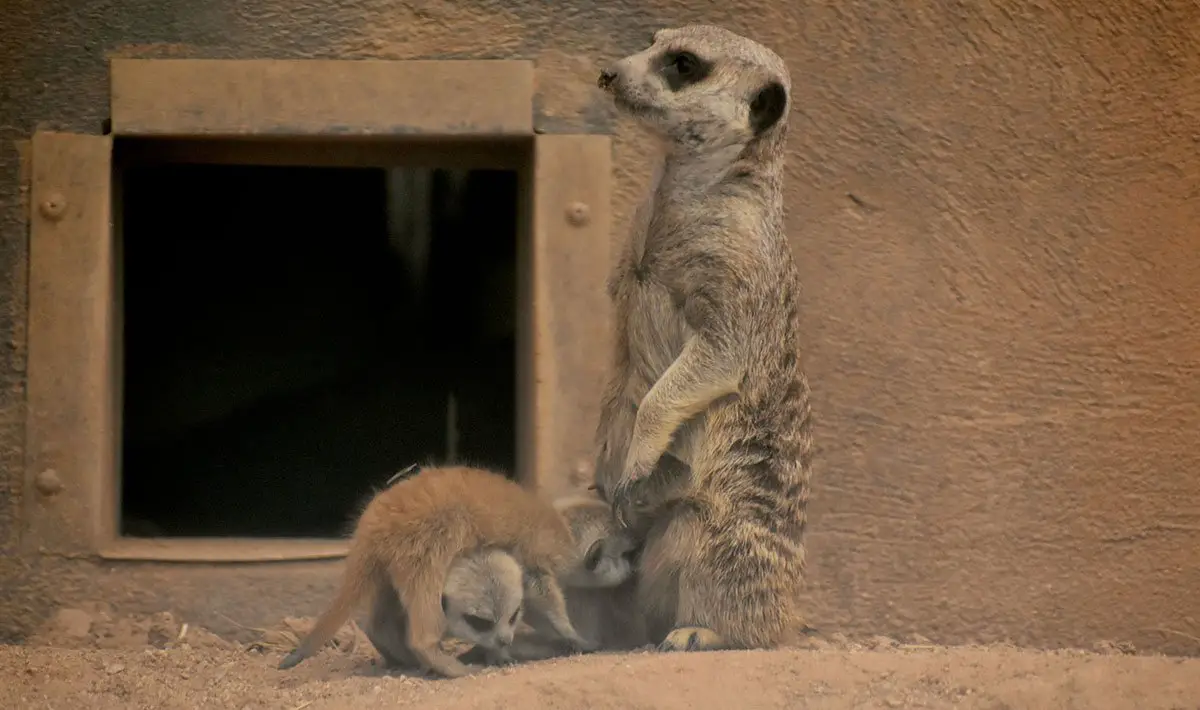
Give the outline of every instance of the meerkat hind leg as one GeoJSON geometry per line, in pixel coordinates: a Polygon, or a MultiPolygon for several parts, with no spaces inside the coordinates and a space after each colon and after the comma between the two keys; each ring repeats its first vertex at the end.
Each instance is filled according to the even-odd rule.
{"type": "Polygon", "coordinates": [[[774,535],[725,515],[699,517],[694,510],[676,509],[647,543],[642,560],[643,605],[650,600],[667,600],[658,607],[671,610],[671,625],[657,648],[663,651],[700,651],[773,647],[785,630],[792,610],[788,592],[799,584],[798,565],[784,556],[774,535]]]}
{"type": "Polygon", "coordinates": [[[394,575],[394,586],[398,591],[400,602],[407,612],[408,646],[422,667],[450,678],[462,677],[471,674],[470,668],[440,648],[445,629],[444,613],[441,607],[441,592],[440,585],[409,582],[416,589],[406,589],[394,575]]]}
{"type": "Polygon", "coordinates": [[[526,574],[526,597],[530,623],[536,628],[546,625],[552,631],[578,651],[589,652],[597,650],[599,646],[591,640],[584,638],[575,628],[570,620],[562,590],[554,576],[546,572],[532,571],[526,574]]]}
{"type": "Polygon", "coordinates": [[[408,646],[407,633],[407,614],[391,584],[387,583],[379,586],[372,601],[370,612],[363,630],[368,639],[379,654],[385,668],[414,668],[420,666],[419,661],[408,646]]]}

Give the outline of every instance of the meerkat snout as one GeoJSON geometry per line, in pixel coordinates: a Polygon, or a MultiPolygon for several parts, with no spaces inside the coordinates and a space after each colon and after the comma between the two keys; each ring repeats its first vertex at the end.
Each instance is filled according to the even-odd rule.
{"type": "Polygon", "coordinates": [[[617,77],[617,73],[613,69],[609,68],[601,71],[597,83],[598,87],[604,90],[608,90],[617,77]]]}

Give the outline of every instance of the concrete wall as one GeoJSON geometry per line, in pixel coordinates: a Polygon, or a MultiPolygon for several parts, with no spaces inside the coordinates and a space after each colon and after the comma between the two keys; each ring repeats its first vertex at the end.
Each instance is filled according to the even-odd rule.
{"type": "MultiPolygon", "coordinates": [[[[1116,639],[1167,651],[1200,653],[1200,250],[1200,6],[1191,0],[913,2],[817,0],[738,3],[739,12],[696,0],[543,3],[527,1],[241,0],[10,0],[0,13],[0,315],[0,509],[0,543],[11,552],[16,541],[23,460],[26,236],[21,181],[25,141],[36,125],[97,133],[107,112],[106,56],[469,58],[526,58],[538,61],[539,124],[548,131],[617,129],[615,239],[621,239],[632,205],[648,177],[639,136],[613,119],[591,86],[600,61],[642,47],[656,27],[700,20],[725,25],[773,46],[791,66],[796,88],[788,191],[790,235],[806,281],[807,362],[816,397],[820,456],[811,539],[812,622],[824,630],[923,634],[938,641],[1001,640],[1052,646],[1116,639]]],[[[43,616],[52,603],[102,591],[134,607],[165,603],[152,590],[171,570],[6,556],[0,563],[0,623],[13,635],[43,616]]],[[[210,569],[187,568],[173,578],[200,604],[220,597],[210,569]]],[[[326,591],[332,568],[312,567],[312,589],[326,591]]]]}

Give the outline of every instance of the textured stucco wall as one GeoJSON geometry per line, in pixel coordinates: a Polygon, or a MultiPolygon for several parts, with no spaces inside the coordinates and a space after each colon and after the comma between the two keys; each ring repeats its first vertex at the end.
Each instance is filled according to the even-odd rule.
{"type": "MultiPolygon", "coordinates": [[[[807,363],[815,392],[821,452],[811,539],[812,622],[826,630],[918,632],[940,641],[1005,640],[1051,646],[1117,639],[1167,651],[1200,652],[1200,388],[1200,30],[1200,6],[1194,1],[985,0],[981,2],[899,3],[884,0],[739,3],[737,12],[696,0],[553,4],[525,1],[399,3],[381,0],[108,0],[15,0],[0,10],[0,337],[0,481],[0,545],[13,549],[22,465],[26,240],[19,183],[25,139],[38,124],[97,133],[107,110],[106,56],[470,58],[527,58],[539,61],[539,124],[549,130],[609,129],[613,119],[591,87],[599,61],[641,47],[656,27],[692,21],[715,22],[758,38],[778,50],[792,67],[795,89],[789,182],[790,232],[806,283],[807,363]]],[[[90,585],[132,603],[155,603],[149,590],[165,571],[4,557],[0,571],[6,605],[0,617],[10,633],[52,603],[90,585]]],[[[617,124],[614,240],[619,238],[647,174],[636,134],[617,124]]],[[[216,588],[202,570],[185,570],[178,579],[200,599],[213,599],[216,588]]]]}

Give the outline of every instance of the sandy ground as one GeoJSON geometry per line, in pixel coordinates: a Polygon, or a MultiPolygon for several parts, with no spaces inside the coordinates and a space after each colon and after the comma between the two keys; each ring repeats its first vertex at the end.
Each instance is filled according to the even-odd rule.
{"type": "Polygon", "coordinates": [[[481,671],[470,678],[448,681],[381,671],[366,640],[348,626],[339,637],[337,645],[287,673],[273,667],[307,621],[290,619],[278,629],[262,631],[262,641],[240,645],[186,625],[166,613],[144,618],[116,618],[100,606],[63,611],[25,645],[0,647],[0,707],[114,710],[207,708],[321,710],[420,708],[424,710],[504,708],[747,708],[970,708],[989,709],[1117,708],[1200,710],[1200,659],[1129,655],[1131,650],[1108,646],[1095,651],[1041,652],[1005,647],[939,647],[926,643],[901,643],[881,637],[858,643],[837,636],[813,639],[810,648],[763,652],[597,654],[481,671]]]}

